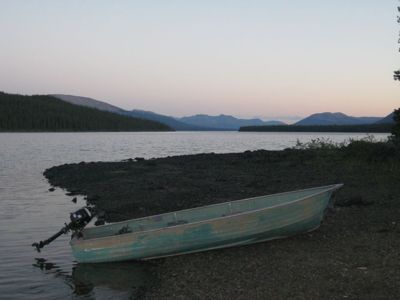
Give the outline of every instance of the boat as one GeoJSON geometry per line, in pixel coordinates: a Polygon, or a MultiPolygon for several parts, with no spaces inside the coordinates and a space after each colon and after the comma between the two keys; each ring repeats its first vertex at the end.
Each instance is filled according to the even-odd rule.
{"type": "Polygon", "coordinates": [[[74,256],[79,263],[93,263],[132,260],[144,260],[184,254],[228,247],[244,245],[276,239],[314,230],[320,226],[326,208],[333,192],[340,188],[343,184],[331,185],[244,199],[177,211],[93,227],[85,227],[79,234],[73,236],[70,242],[74,256]]]}

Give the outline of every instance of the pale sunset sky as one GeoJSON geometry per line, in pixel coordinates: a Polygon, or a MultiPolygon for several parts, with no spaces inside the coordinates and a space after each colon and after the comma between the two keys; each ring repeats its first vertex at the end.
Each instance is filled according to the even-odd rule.
{"type": "Polygon", "coordinates": [[[392,79],[393,70],[400,68],[400,56],[397,51],[398,32],[400,28],[396,22],[397,0],[338,0],[332,1],[308,0],[190,1],[186,0],[110,1],[89,0],[83,1],[48,1],[0,0],[0,90],[11,93],[34,94],[60,93],[91,97],[128,109],[142,109],[175,116],[181,116],[202,113],[214,115],[223,113],[241,117],[254,117],[287,120],[303,117],[316,112],[337,111],[356,116],[384,116],[400,105],[400,84],[392,79]]]}

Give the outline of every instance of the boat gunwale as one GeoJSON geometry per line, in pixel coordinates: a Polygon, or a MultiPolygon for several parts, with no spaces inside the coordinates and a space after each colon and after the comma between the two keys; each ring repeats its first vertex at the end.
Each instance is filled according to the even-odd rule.
{"type": "MultiPolygon", "coordinates": [[[[195,225],[211,221],[235,217],[258,212],[292,204],[302,201],[308,198],[313,197],[325,193],[330,190],[334,191],[340,188],[345,184],[342,183],[325,186],[305,189],[286,192],[274,194],[266,195],[265,196],[272,196],[283,195],[298,192],[311,190],[316,189],[324,188],[323,190],[313,194],[308,195],[292,201],[279,204],[268,207],[264,207],[259,209],[246,211],[224,216],[202,220],[194,222],[163,227],[140,231],[133,232],[119,235],[109,235],[101,237],[85,239],[78,239],[75,237],[72,238],[70,242],[71,246],[83,244],[87,242],[108,239],[112,237],[117,237],[133,235],[141,233],[147,233],[157,231],[161,231],[179,227],[183,227],[191,225],[195,225]]],[[[135,220],[140,220],[172,213],[179,211],[173,211],[167,213],[140,218],[127,220],[105,225],[101,225],[93,228],[96,228],[114,225],[124,223],[135,220]]],[[[254,197],[224,202],[221,203],[230,203],[237,202],[254,199],[264,196],[258,196],[254,197]]],[[[188,211],[196,209],[203,207],[209,207],[214,206],[222,204],[220,203],[216,203],[211,205],[198,207],[189,209],[181,210],[180,211],[188,211]]]]}

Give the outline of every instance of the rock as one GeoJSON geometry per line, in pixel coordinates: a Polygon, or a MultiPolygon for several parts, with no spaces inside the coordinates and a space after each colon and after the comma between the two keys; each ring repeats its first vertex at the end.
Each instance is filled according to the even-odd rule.
{"type": "Polygon", "coordinates": [[[346,198],[341,201],[337,201],[335,204],[336,206],[343,207],[358,206],[365,206],[372,205],[374,202],[370,200],[365,199],[361,196],[359,195],[351,197],[347,198],[346,198]]]}
{"type": "Polygon", "coordinates": [[[89,195],[91,196],[87,196],[86,199],[87,201],[92,202],[98,201],[100,198],[100,196],[96,195],[89,195]]]}
{"type": "Polygon", "coordinates": [[[56,190],[54,189],[56,188],[52,187],[47,190],[50,192],[52,192],[56,190]]]}
{"type": "Polygon", "coordinates": [[[68,192],[65,194],[68,196],[73,196],[81,194],[82,193],[78,190],[72,190],[68,192]]]}

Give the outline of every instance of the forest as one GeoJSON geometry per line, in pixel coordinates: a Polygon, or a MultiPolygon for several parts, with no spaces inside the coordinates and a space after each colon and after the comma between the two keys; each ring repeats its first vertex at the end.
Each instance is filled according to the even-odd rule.
{"type": "Polygon", "coordinates": [[[29,96],[0,92],[0,131],[12,132],[16,131],[25,132],[64,132],[87,131],[173,131],[168,126],[158,122],[132,117],[126,116],[68,103],[51,96],[43,95],[37,95],[29,96]]]}

